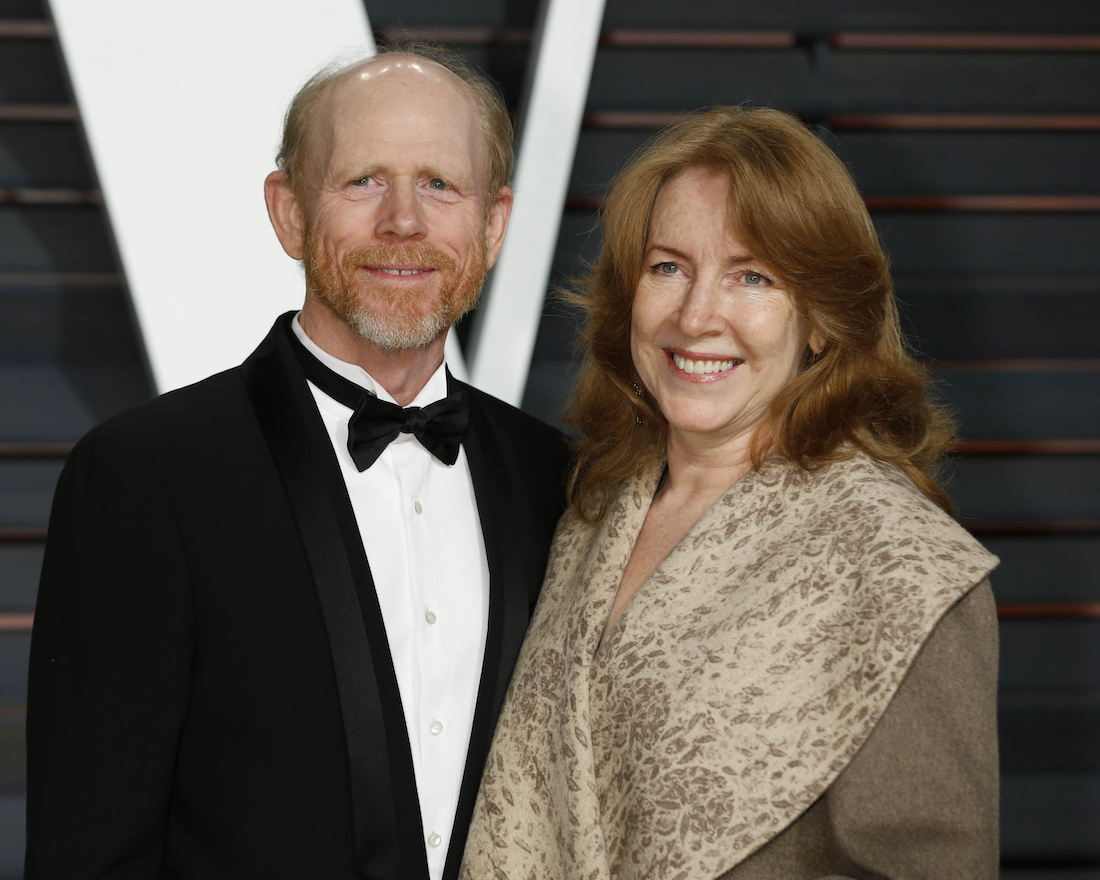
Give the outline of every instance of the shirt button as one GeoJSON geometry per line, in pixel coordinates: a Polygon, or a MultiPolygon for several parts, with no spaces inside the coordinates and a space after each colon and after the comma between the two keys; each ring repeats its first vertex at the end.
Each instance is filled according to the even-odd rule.
{"type": "Polygon", "coordinates": [[[422,504],[418,500],[414,502],[414,509],[416,514],[422,514],[423,510],[422,504]]]}
{"type": "Polygon", "coordinates": [[[429,610],[425,614],[425,621],[430,625],[434,625],[437,621],[437,616],[433,611],[429,610]]]}
{"type": "Polygon", "coordinates": [[[437,736],[442,733],[443,729],[443,725],[440,721],[436,720],[429,725],[429,730],[432,734],[437,736]]]}
{"type": "Polygon", "coordinates": [[[441,836],[436,833],[437,832],[433,832],[428,835],[427,841],[430,847],[435,848],[441,844],[442,840],[441,836]]]}

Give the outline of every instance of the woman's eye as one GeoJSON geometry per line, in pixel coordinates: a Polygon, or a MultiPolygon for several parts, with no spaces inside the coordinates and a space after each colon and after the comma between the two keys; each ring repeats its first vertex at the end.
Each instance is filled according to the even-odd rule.
{"type": "Polygon", "coordinates": [[[657,275],[673,276],[679,273],[679,267],[674,262],[661,262],[654,265],[652,269],[657,275]]]}
{"type": "Polygon", "coordinates": [[[749,270],[742,277],[743,282],[749,285],[756,286],[769,284],[771,283],[771,279],[761,273],[749,270]]]}

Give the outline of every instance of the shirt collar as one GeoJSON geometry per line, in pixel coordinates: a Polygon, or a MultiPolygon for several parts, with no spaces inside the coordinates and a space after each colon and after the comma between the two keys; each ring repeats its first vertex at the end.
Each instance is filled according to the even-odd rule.
{"type": "MultiPolygon", "coordinates": [[[[295,315],[291,323],[292,330],[308,351],[326,366],[341,376],[358,385],[377,397],[388,402],[396,403],[393,397],[368,372],[358,365],[343,361],[328,353],[309,338],[300,324],[300,313],[295,315]]],[[[447,396],[446,361],[444,360],[432,375],[410,405],[423,407],[447,396]]]]}

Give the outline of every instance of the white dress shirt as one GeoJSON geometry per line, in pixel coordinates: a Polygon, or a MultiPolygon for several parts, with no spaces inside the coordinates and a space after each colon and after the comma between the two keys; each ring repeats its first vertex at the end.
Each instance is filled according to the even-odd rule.
{"type": "MultiPolygon", "coordinates": [[[[351,410],[309,384],[335,451],[374,580],[401,697],[411,750],[422,817],[422,832],[431,880],[442,879],[464,769],[481,675],[488,620],[489,574],[473,485],[464,447],[454,465],[448,466],[431,455],[412,434],[401,433],[369,468],[359,473],[347,449],[347,423],[351,410]]],[[[336,359],[308,339],[296,315],[291,327],[300,340],[324,365],[387,402],[396,402],[362,367],[336,359]]],[[[447,395],[445,368],[441,365],[411,404],[425,406],[447,395]]]]}

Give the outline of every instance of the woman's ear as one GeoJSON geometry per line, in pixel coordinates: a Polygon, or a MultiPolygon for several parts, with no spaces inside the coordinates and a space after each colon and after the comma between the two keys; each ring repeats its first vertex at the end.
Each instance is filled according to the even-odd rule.
{"type": "Polygon", "coordinates": [[[808,344],[811,350],[815,356],[821,354],[825,346],[825,341],[824,336],[816,326],[811,332],[809,337],[808,344]]]}

